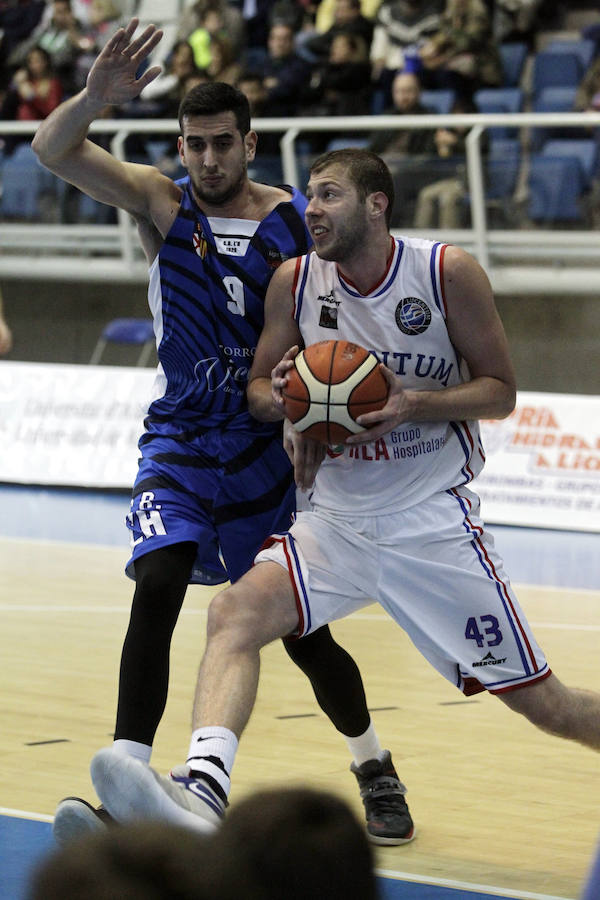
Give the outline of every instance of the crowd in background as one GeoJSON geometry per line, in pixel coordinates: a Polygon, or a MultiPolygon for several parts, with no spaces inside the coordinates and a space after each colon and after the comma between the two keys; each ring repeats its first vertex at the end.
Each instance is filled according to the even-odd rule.
{"type": "MultiPolygon", "coordinates": [[[[249,95],[253,116],[285,117],[431,113],[419,98],[422,90],[450,89],[455,99],[451,112],[477,112],[473,99],[476,90],[504,85],[500,45],[518,40],[533,48],[541,22],[548,29],[559,28],[569,5],[558,0],[219,0],[191,0],[183,4],[176,31],[164,59],[164,72],[125,108],[110,111],[110,116],[175,118],[181,97],[195,83],[213,79],[237,85],[249,95]]],[[[90,66],[109,36],[137,10],[143,0],[0,0],[0,119],[30,121],[44,118],[59,102],[83,88],[90,66]]],[[[383,155],[393,169],[406,172],[410,159],[429,157],[435,167],[410,168],[399,186],[406,216],[393,222],[395,227],[404,225],[458,227],[465,224],[464,134],[448,129],[414,131],[373,132],[369,146],[383,155]]],[[[158,165],[171,176],[180,175],[174,141],[131,136],[126,147],[129,157],[158,165]]],[[[580,86],[575,109],[600,108],[600,56],[598,52],[580,86]]],[[[334,122],[331,131],[311,134],[310,151],[321,152],[336,135],[334,122]]],[[[263,134],[258,153],[278,155],[278,134],[263,134]]],[[[2,143],[5,157],[23,140],[13,136],[2,143]]],[[[600,47],[600,24],[593,35],[600,47]]]]}

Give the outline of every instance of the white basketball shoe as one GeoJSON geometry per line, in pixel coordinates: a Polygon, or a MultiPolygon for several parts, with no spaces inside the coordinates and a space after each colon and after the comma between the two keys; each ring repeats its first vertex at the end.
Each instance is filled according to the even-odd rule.
{"type": "Polygon", "coordinates": [[[161,776],[147,764],[108,747],[101,750],[95,755],[91,763],[91,776],[96,791],[103,804],[116,821],[122,823],[144,819],[167,821],[203,833],[210,833],[216,830],[224,814],[224,804],[202,779],[190,777],[190,766],[184,765],[174,768],[168,776],[161,776]]]}

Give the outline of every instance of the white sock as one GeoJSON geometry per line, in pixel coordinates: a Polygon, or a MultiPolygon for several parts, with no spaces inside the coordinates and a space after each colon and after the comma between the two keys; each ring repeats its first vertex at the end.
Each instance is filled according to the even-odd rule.
{"type": "Polygon", "coordinates": [[[226,799],[231,787],[230,777],[238,746],[238,740],[235,734],[228,729],[215,726],[206,726],[195,730],[192,735],[187,762],[192,770],[201,774],[207,778],[208,783],[215,782],[226,799]]]}
{"type": "Polygon", "coordinates": [[[355,737],[351,737],[344,735],[345,740],[352,755],[355,764],[359,766],[368,760],[377,759],[381,760],[385,752],[381,747],[380,743],[372,722],[371,722],[367,730],[361,735],[355,737]]]}
{"type": "Polygon", "coordinates": [[[114,749],[126,755],[128,755],[145,763],[149,763],[152,752],[152,746],[125,739],[116,739],[113,744],[114,749]]]}

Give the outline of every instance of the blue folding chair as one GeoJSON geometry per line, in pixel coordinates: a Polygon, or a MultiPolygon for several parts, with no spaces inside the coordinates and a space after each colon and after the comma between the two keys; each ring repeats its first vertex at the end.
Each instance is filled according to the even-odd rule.
{"type": "Polygon", "coordinates": [[[155,345],[155,340],[152,320],[148,318],[132,318],[117,318],[107,323],[103,329],[90,358],[89,363],[94,366],[99,363],[107,346],[113,344],[135,345],[142,348],[135,364],[140,367],[146,365],[150,357],[152,349],[155,345]]]}

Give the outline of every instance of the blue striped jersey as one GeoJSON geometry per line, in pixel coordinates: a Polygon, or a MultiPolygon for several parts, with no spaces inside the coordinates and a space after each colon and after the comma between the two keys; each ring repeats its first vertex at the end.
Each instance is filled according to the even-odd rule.
{"type": "Polygon", "coordinates": [[[306,199],[294,187],[289,201],[282,202],[260,222],[237,219],[208,219],[197,205],[187,176],[178,182],[183,191],[179,212],[150,270],[148,297],[157,337],[159,366],[154,399],[149,408],[142,442],[157,434],[179,437],[184,440],[214,428],[270,433],[280,428],[280,423],[259,423],[249,415],[246,398],[247,377],[264,320],[264,298],[272,273],[283,260],[305,254],[312,243],[304,222],[306,199]]]}

